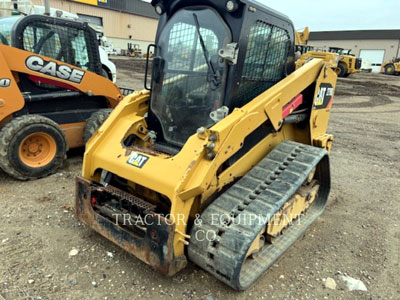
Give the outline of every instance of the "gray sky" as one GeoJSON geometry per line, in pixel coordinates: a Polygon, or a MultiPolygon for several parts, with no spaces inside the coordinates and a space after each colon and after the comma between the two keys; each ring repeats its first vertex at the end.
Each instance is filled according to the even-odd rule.
{"type": "Polygon", "coordinates": [[[301,29],[307,26],[313,31],[334,30],[351,30],[374,29],[400,29],[400,0],[333,0],[329,1],[323,0],[318,1],[306,0],[282,0],[278,1],[264,0],[256,0],[278,11],[287,15],[293,22],[296,29],[301,29]]]}
{"type": "MultiPolygon", "coordinates": [[[[307,26],[313,31],[336,30],[351,30],[374,29],[400,29],[400,0],[318,0],[256,0],[290,17],[294,24],[296,29],[301,29],[307,26]]],[[[150,0],[143,0],[149,3],[150,0]]]]}

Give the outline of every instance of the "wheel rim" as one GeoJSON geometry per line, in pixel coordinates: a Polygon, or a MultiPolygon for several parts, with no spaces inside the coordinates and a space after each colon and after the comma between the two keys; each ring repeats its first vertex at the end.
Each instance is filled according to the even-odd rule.
{"type": "Polygon", "coordinates": [[[22,162],[29,167],[38,168],[45,166],[53,160],[56,154],[56,143],[52,137],[45,133],[41,132],[39,133],[35,133],[28,136],[21,142],[19,149],[19,156],[22,162]]]}
{"type": "Polygon", "coordinates": [[[393,71],[392,67],[390,66],[388,67],[387,68],[387,72],[390,73],[393,71]]]}
{"type": "Polygon", "coordinates": [[[338,66],[335,70],[335,71],[338,76],[341,72],[341,70],[338,66]]]}

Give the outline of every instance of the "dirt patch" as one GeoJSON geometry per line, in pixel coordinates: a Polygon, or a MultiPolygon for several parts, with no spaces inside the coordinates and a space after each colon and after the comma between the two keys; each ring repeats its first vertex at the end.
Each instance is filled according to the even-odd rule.
{"type": "Polygon", "coordinates": [[[357,108],[364,108],[387,105],[393,103],[392,97],[398,97],[400,94],[400,86],[384,83],[382,79],[378,80],[375,74],[359,74],[353,75],[353,79],[339,79],[337,87],[335,91],[335,96],[347,96],[349,101],[342,103],[337,103],[336,107],[357,108]],[[366,76],[371,76],[370,80],[364,78],[366,76]],[[358,96],[358,99],[353,98],[358,96]]]}
{"type": "Polygon", "coordinates": [[[335,92],[336,95],[345,96],[351,95],[364,96],[376,96],[381,95],[394,96],[398,96],[400,91],[400,87],[399,87],[384,83],[375,81],[347,80],[343,80],[339,79],[340,84],[338,86],[335,92]]]}
{"type": "MultiPolygon", "coordinates": [[[[110,59],[116,66],[118,71],[119,70],[129,70],[132,74],[136,73],[145,74],[146,59],[142,58],[133,58],[117,56],[111,56],[110,59]]],[[[151,70],[152,63],[152,59],[149,59],[149,70],[151,70]]]]}

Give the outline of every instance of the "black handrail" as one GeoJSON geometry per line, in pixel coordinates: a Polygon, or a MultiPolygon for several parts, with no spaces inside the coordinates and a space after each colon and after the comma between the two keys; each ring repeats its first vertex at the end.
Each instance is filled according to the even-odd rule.
{"type": "MultiPolygon", "coordinates": [[[[154,44],[149,44],[147,48],[146,63],[145,70],[144,87],[147,90],[151,91],[151,85],[150,88],[147,86],[148,70],[148,66],[150,53],[150,48],[153,47],[156,49],[156,45],[154,44]]],[[[154,50],[153,55],[155,55],[155,51],[154,50]]]]}

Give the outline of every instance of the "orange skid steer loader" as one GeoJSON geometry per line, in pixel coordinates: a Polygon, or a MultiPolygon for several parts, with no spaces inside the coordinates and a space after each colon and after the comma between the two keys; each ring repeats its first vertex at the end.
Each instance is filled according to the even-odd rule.
{"type": "Polygon", "coordinates": [[[101,75],[101,66],[95,32],[85,23],[37,15],[0,18],[0,167],[11,176],[23,180],[44,177],[54,172],[62,165],[68,149],[83,146],[122,98],[121,92],[116,85],[101,75]]]}

